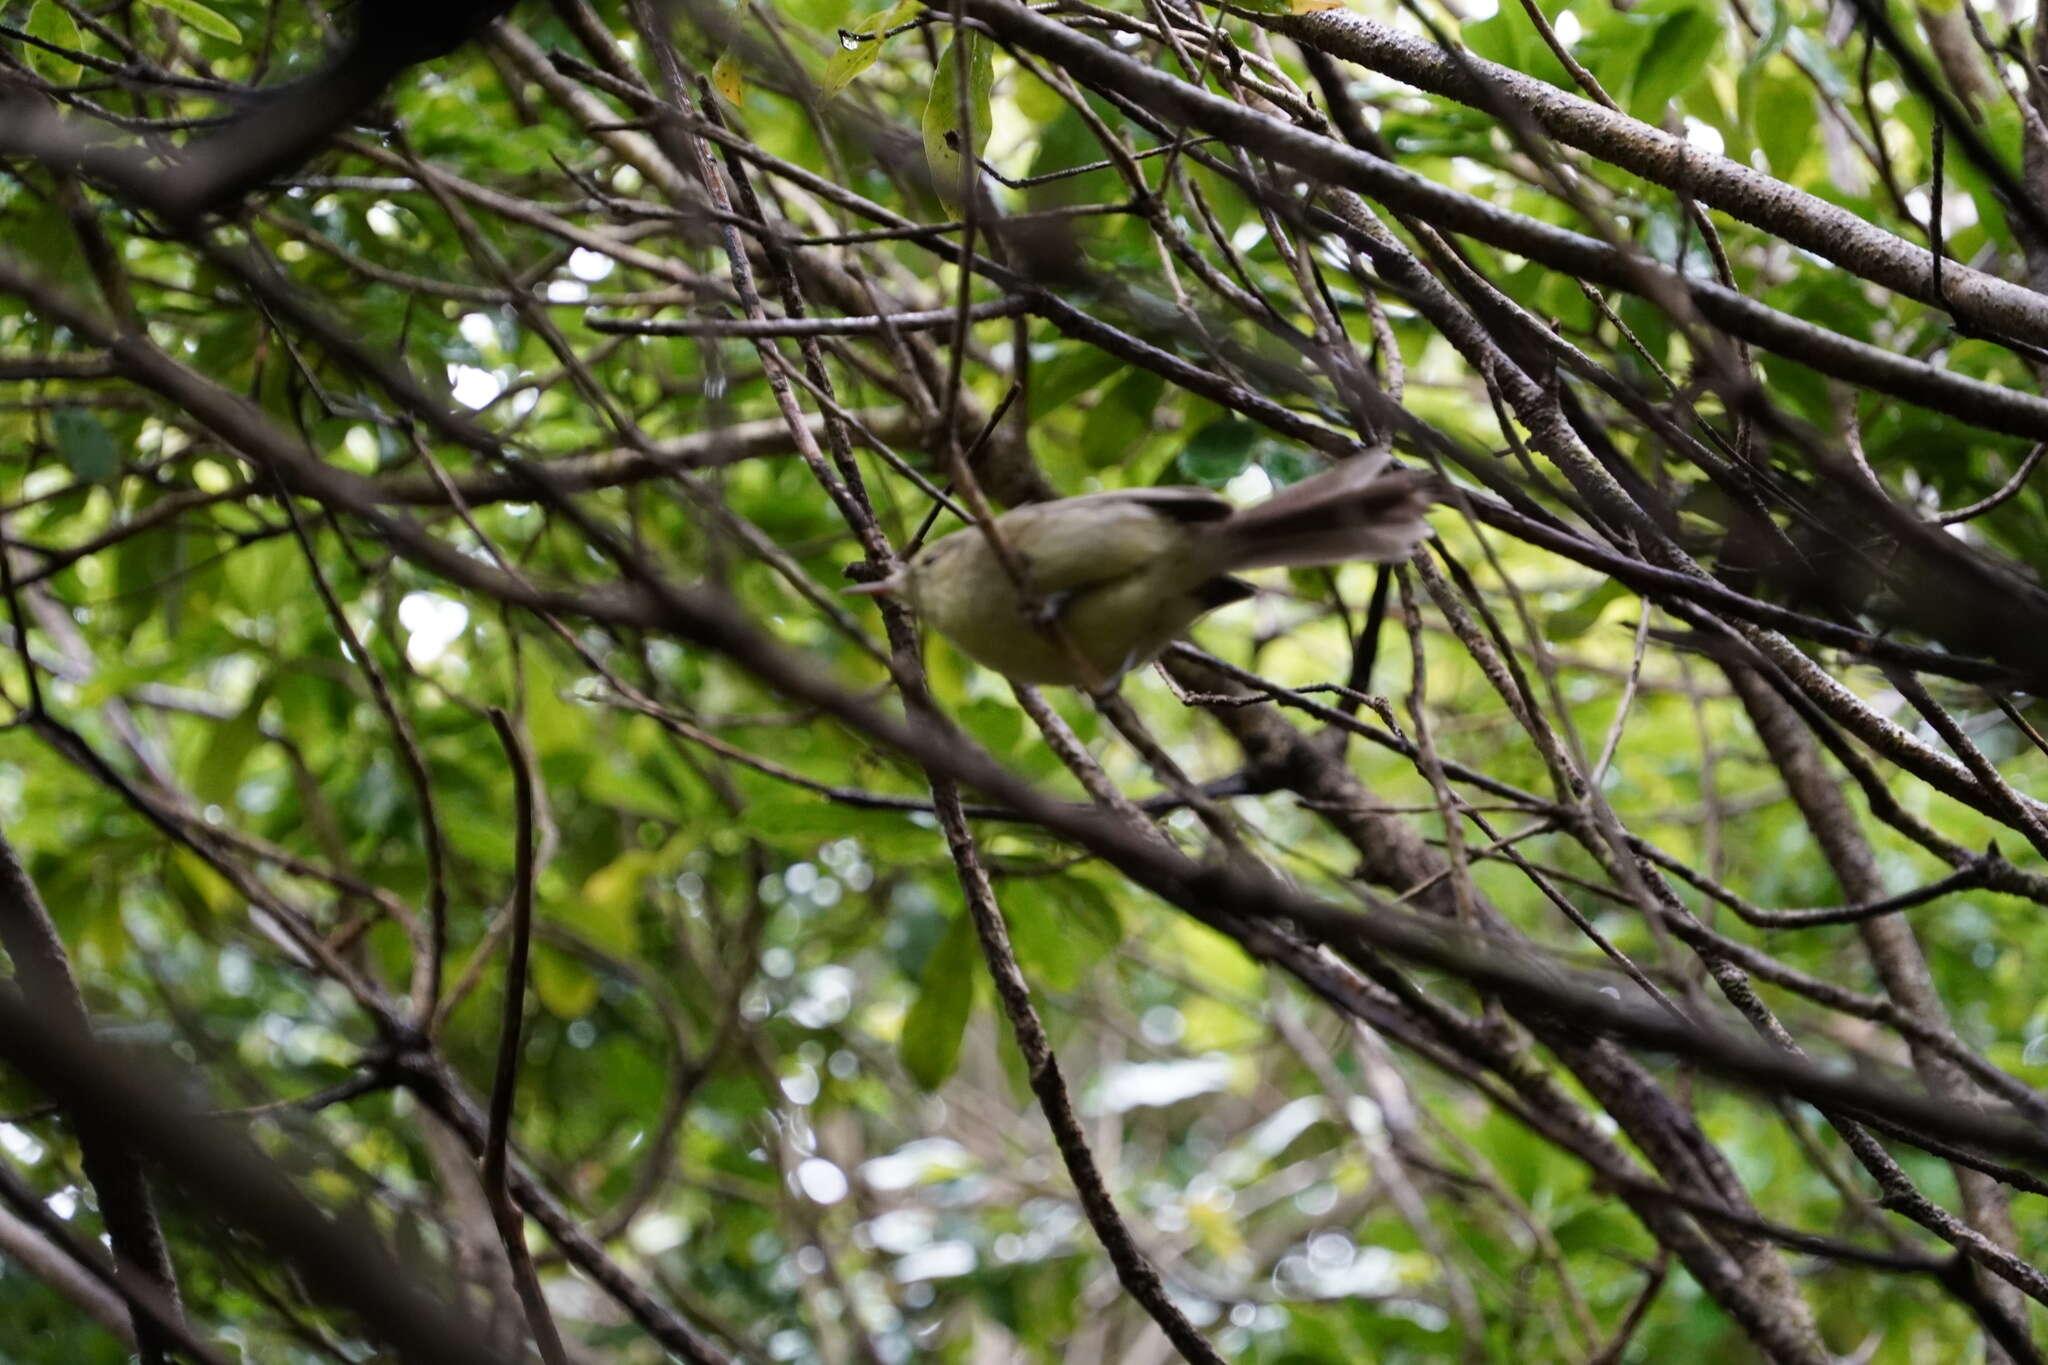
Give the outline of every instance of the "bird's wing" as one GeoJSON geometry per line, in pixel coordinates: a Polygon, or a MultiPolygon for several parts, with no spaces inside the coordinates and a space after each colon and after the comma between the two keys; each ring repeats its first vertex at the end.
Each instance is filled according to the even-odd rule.
{"type": "Polygon", "coordinates": [[[1221,495],[1209,489],[1192,486],[1156,486],[1111,490],[1081,495],[1062,500],[1063,504],[1129,502],[1139,504],[1168,519],[1186,522],[1205,522],[1225,519],[1235,511],[1234,505],[1221,495]]]}
{"type": "Polygon", "coordinates": [[[1233,505],[1216,495],[1196,488],[1149,488],[1091,494],[1017,508],[997,520],[997,530],[1028,566],[1034,588],[1046,594],[1069,593],[1126,576],[1183,548],[1189,536],[1189,523],[1219,522],[1231,514],[1233,505]]]}

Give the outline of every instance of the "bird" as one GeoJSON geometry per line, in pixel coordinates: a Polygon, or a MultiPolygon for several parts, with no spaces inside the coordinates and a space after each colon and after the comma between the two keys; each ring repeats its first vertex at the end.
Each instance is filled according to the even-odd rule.
{"type": "Polygon", "coordinates": [[[886,578],[847,590],[853,594],[894,596],[970,658],[1018,683],[1076,686],[1097,695],[1112,689],[1126,673],[1151,661],[1205,613],[1255,594],[1253,585],[1233,575],[1239,570],[1405,560],[1431,533],[1425,513],[1440,491],[1440,480],[1428,471],[1389,469],[1384,456],[1359,456],[1290,486],[1257,504],[1242,509],[1206,487],[1162,486],[1103,491],[1016,507],[983,526],[964,527],[925,546],[886,578]]]}

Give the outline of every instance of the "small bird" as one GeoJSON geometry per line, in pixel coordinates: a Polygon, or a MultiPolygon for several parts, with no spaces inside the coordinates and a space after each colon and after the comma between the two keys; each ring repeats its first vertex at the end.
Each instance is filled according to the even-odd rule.
{"type": "Polygon", "coordinates": [[[1255,506],[1239,509],[1216,493],[1199,487],[1156,487],[1101,492],[1017,507],[991,524],[1027,585],[1023,592],[981,528],[967,527],[933,542],[886,579],[848,590],[857,595],[899,595],[932,627],[971,658],[1019,683],[1073,685],[1098,693],[1159,654],[1199,616],[1256,592],[1252,585],[1230,575],[1235,570],[1405,559],[1431,532],[1424,514],[1436,495],[1438,479],[1422,470],[1385,471],[1385,458],[1360,457],[1290,486],[1255,506]]]}

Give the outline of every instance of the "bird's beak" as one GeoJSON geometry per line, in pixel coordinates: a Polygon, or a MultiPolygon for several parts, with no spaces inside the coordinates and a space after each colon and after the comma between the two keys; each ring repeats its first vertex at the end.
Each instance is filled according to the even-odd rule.
{"type": "Polygon", "coordinates": [[[878,581],[857,585],[843,589],[842,593],[846,595],[872,596],[897,595],[902,591],[905,576],[904,571],[899,569],[896,573],[878,581]]]}

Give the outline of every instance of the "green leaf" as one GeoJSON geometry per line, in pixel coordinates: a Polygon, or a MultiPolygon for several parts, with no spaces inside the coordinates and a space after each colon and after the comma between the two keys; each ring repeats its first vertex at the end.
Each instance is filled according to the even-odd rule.
{"type": "Polygon", "coordinates": [[[1092,467],[1105,468],[1123,464],[1153,428],[1153,415],[1164,387],[1164,379],[1153,371],[1133,369],[1102,395],[1085,420],[1081,435],[1081,453],[1092,467]]]}
{"type": "Polygon", "coordinates": [[[173,15],[188,27],[237,46],[242,45],[242,36],[238,27],[228,18],[197,0],[149,0],[153,5],[173,15]]]}
{"type": "Polygon", "coordinates": [[[1466,46],[1474,55],[1501,65],[1516,66],[1522,50],[1526,29],[1526,23],[1512,21],[1513,17],[1503,10],[1497,10],[1484,19],[1466,22],[1461,27],[1460,35],[1466,46]]]}
{"type": "Polygon", "coordinates": [[[1005,881],[1002,897],[1015,955],[1030,980],[1040,981],[1057,991],[1071,991],[1080,983],[1088,966],[1100,959],[1100,951],[1085,943],[1063,923],[1059,904],[1051,889],[1037,879],[1005,881]]]}
{"type": "Polygon", "coordinates": [[[1059,991],[1074,990],[1122,937],[1113,904],[1098,886],[1077,876],[1015,878],[1004,882],[1002,898],[1016,956],[1029,973],[1059,991]]]}
{"type": "Polygon", "coordinates": [[[1059,411],[1123,368],[1123,364],[1108,352],[1093,346],[1073,345],[1059,352],[1053,359],[1034,370],[1031,380],[1029,402],[1031,414],[1035,417],[1059,411]]]}
{"type": "Polygon", "coordinates": [[[923,141],[935,186],[942,200],[957,201],[967,155],[978,159],[990,133],[993,60],[991,43],[969,32],[954,39],[940,55],[922,121],[923,141]],[[968,83],[966,95],[969,128],[961,128],[960,58],[955,49],[964,52],[968,83]]]}
{"type": "Polygon", "coordinates": [[[97,415],[85,408],[61,408],[52,415],[52,425],[59,450],[75,477],[86,482],[101,482],[113,476],[121,467],[121,459],[112,439],[97,415]]]}
{"type": "Polygon", "coordinates": [[[1260,464],[1276,489],[1289,486],[1325,469],[1327,465],[1299,449],[1269,440],[1260,456],[1260,464]]]}
{"type": "Polygon", "coordinates": [[[585,751],[588,728],[584,711],[573,703],[563,700],[557,690],[559,683],[555,676],[537,664],[529,663],[527,668],[525,726],[527,734],[537,753],[544,758],[563,753],[585,751]]]}
{"type": "Polygon", "coordinates": [[[1817,130],[1818,111],[1813,89],[1802,79],[1773,74],[1762,77],[1756,84],[1754,124],[1756,144],[1763,152],[1770,175],[1789,181],[1812,144],[1817,130]]]}
{"type": "Polygon", "coordinates": [[[1794,27],[1787,40],[1788,50],[1821,86],[1826,94],[1838,99],[1850,97],[1852,89],[1849,79],[1834,60],[1832,49],[1825,43],[1804,29],[1794,27]]]}
{"type": "Polygon", "coordinates": [[[195,557],[192,542],[194,534],[183,523],[173,522],[125,539],[115,548],[114,581],[115,616],[130,631],[152,617],[159,616],[174,635],[182,621],[185,598],[189,588],[188,573],[195,557]]]}
{"type": "Polygon", "coordinates": [[[1115,899],[1096,881],[1084,875],[1072,875],[1059,880],[1059,885],[1072,926],[1091,939],[1104,951],[1113,948],[1122,941],[1123,930],[1115,899]]]}
{"type": "Polygon", "coordinates": [[[1545,637],[1554,643],[1577,639],[1595,626],[1610,603],[1626,595],[1628,590],[1619,580],[1609,579],[1584,594],[1571,605],[1550,614],[1545,623],[1545,637]]]}
{"type": "Polygon", "coordinates": [[[1262,988],[1263,970],[1236,942],[1187,918],[1167,921],[1158,931],[1158,940],[1150,946],[1192,979],[1203,981],[1220,996],[1255,997],[1262,988]]]}
{"type": "Polygon", "coordinates": [[[928,847],[933,835],[909,822],[901,811],[861,809],[786,790],[748,801],[745,820],[753,836],[770,846],[801,857],[809,857],[818,846],[834,839],[853,836],[876,848],[904,849],[928,847]]]}
{"type": "MultiPolygon", "coordinates": [[[[1032,120],[1037,131],[1037,146],[1029,165],[1030,177],[1058,176],[1032,186],[1026,193],[1026,200],[1035,210],[1102,200],[1119,192],[1121,182],[1115,170],[1107,167],[1075,174],[1076,168],[1101,163],[1103,152],[1088,122],[1074,106],[1060,99],[1055,109],[1045,118],[1032,120]]],[[[1036,81],[1019,82],[1019,93],[1046,89],[1036,81]]]]}
{"type": "Polygon", "coordinates": [[[161,866],[162,883],[175,903],[185,912],[194,927],[204,932],[221,916],[236,906],[239,896],[231,884],[209,864],[189,849],[180,847],[172,850],[161,866]]]}
{"type": "Polygon", "coordinates": [[[53,195],[29,197],[16,194],[10,199],[5,210],[7,248],[33,264],[48,279],[91,278],[83,272],[90,270],[69,217],[53,195]]]}
{"type": "Polygon", "coordinates": [[[955,719],[987,750],[998,757],[1008,757],[1015,749],[1024,731],[1024,715],[1014,703],[984,696],[955,711],[955,719]]]}
{"type": "Polygon", "coordinates": [[[271,679],[267,677],[258,685],[241,712],[216,726],[199,760],[192,784],[194,793],[205,803],[225,805],[232,800],[240,783],[241,774],[249,756],[261,740],[260,717],[271,691],[271,679]]]}
{"type": "Polygon", "coordinates": [[[928,1091],[941,1087],[957,1067],[979,977],[978,951],[971,915],[963,909],[955,918],[947,933],[928,955],[920,979],[919,993],[903,1020],[899,1051],[905,1069],[919,1086],[928,1091]]]}
{"type": "MultiPolygon", "coordinates": [[[[1791,8],[1784,0],[1761,0],[1756,17],[1766,31],[1737,74],[1734,122],[1729,128],[1738,135],[1729,141],[1726,152],[1729,156],[1746,161],[1765,128],[1760,122],[1759,95],[1770,59],[1782,50],[1791,32],[1791,8]]],[[[1774,166],[1770,173],[1784,179],[1782,170],[1774,166]]]]}
{"type": "Polygon", "coordinates": [[[1792,27],[1792,13],[1788,0],[1761,0],[1760,11],[1765,23],[1765,34],[1744,63],[1744,74],[1760,69],[1783,48],[1790,35],[1792,27]]]}
{"type": "Polygon", "coordinates": [[[921,6],[918,0],[900,0],[896,5],[851,21],[850,26],[839,30],[833,55],[828,61],[820,87],[822,95],[828,99],[840,93],[875,62],[880,54],[886,32],[907,22],[917,14],[921,6]]]}
{"type": "Polygon", "coordinates": [[[35,533],[45,535],[59,530],[85,510],[93,502],[93,489],[83,481],[52,496],[41,505],[40,514],[34,521],[35,533]]]}
{"type": "Polygon", "coordinates": [[[1466,23],[1461,26],[1461,35],[1467,46],[1479,56],[1553,84],[1569,84],[1570,77],[1549,48],[1532,29],[1525,15],[1516,7],[1511,6],[1499,10],[1487,19],[1466,23]]]}
{"type": "Polygon", "coordinates": [[[1194,482],[1218,488],[1243,472],[1257,459],[1263,436],[1263,427],[1243,418],[1227,417],[1210,423],[1197,432],[1182,449],[1177,460],[1178,469],[1194,482]]]}
{"type": "MultiPolygon", "coordinates": [[[[70,13],[52,0],[36,0],[29,10],[23,29],[28,35],[45,43],[72,51],[83,49],[82,34],[70,13]]],[[[40,47],[29,46],[25,52],[32,70],[54,84],[69,86],[81,80],[82,68],[76,61],[40,47]]]]}
{"type": "MultiPolygon", "coordinates": [[[[1659,119],[1668,103],[1681,95],[1702,77],[1723,36],[1723,28],[1717,15],[1705,7],[1684,3],[1658,7],[1664,11],[1651,33],[1631,82],[1628,105],[1634,116],[1651,122],[1659,119]]],[[[1630,17],[1655,13],[1648,4],[1630,17]]]]}
{"type": "Polygon", "coordinates": [[[593,764],[586,774],[584,790],[593,801],[638,813],[652,815],[674,811],[678,801],[677,794],[666,787],[648,765],[635,761],[630,754],[614,751],[603,761],[593,764]]]}

